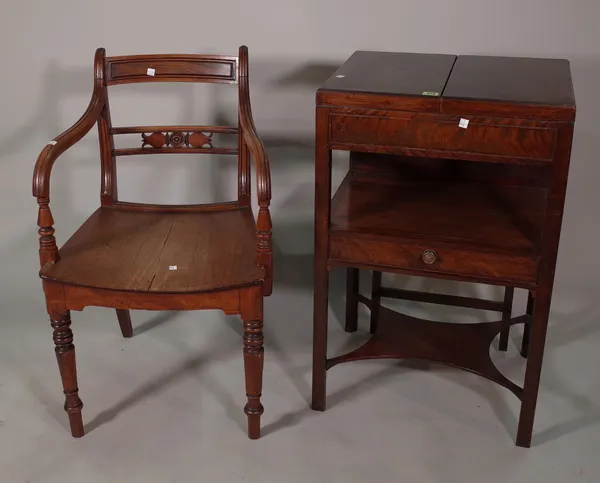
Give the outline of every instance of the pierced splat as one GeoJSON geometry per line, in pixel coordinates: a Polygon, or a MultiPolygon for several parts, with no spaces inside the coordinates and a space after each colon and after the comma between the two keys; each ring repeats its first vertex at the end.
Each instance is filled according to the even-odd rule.
{"type": "Polygon", "coordinates": [[[156,149],[167,147],[176,148],[202,148],[209,149],[213,148],[212,139],[213,132],[206,134],[202,132],[188,132],[174,131],[172,132],[154,132],[148,135],[142,132],[142,148],[149,146],[156,149]]]}
{"type": "Polygon", "coordinates": [[[155,148],[160,148],[167,144],[167,136],[160,132],[155,132],[149,135],[142,133],[142,147],[149,145],[155,148]]]}
{"type": "Polygon", "coordinates": [[[201,132],[194,132],[189,134],[188,135],[188,146],[199,148],[203,147],[207,147],[213,148],[212,141],[212,132],[207,135],[201,132]]]}

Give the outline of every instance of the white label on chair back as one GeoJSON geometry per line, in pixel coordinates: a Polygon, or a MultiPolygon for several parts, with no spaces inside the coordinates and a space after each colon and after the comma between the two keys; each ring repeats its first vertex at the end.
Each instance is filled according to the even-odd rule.
{"type": "Polygon", "coordinates": [[[148,68],[147,71],[147,75],[150,76],[154,76],[155,74],[155,69],[153,68],[148,68]]]}
{"type": "Polygon", "coordinates": [[[177,265],[170,265],[169,268],[170,271],[173,271],[178,269],[177,265]]]}
{"type": "Polygon", "coordinates": [[[56,145],[57,143],[57,141],[53,140],[47,143],[49,145],[56,145]]]}
{"type": "Polygon", "coordinates": [[[469,120],[467,119],[461,118],[459,122],[459,127],[464,129],[468,129],[467,128],[469,124],[469,120]]]}

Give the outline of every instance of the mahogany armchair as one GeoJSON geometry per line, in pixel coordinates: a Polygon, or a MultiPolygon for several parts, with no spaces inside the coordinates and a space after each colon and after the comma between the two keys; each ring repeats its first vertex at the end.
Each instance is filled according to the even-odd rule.
{"type": "Polygon", "coordinates": [[[253,122],[249,95],[247,47],[241,46],[238,57],[209,55],[146,55],[107,57],[102,47],[95,53],[93,94],[87,110],[75,124],[48,144],[37,158],[33,178],[33,193],[39,205],[38,216],[41,276],[52,327],[56,354],[65,396],[65,406],[73,438],[83,436],[82,403],[79,395],[70,311],[95,306],[115,308],[123,337],[133,336],[129,309],[158,310],[220,309],[228,314],[241,314],[244,328],[244,360],[247,402],[244,409],[248,419],[248,435],[252,440],[260,437],[261,398],[263,361],[263,297],[272,294],[272,243],[269,207],[271,195],[269,162],[253,122]],[[120,201],[117,192],[116,157],[152,154],[157,153],[229,154],[238,156],[238,200],[223,203],[198,205],[152,205],[120,201]],[[237,84],[239,94],[238,127],[218,126],[162,126],[112,127],[109,108],[108,86],[139,82],[193,82],[237,84]],[[55,160],[98,124],[101,166],[101,187],[100,206],[59,250],[54,235],[54,222],[50,209],[50,176],[55,160]],[[141,148],[115,149],[113,136],[134,133],[141,134],[141,148]],[[251,204],[251,157],[256,165],[258,212],[255,220],[251,204]],[[237,148],[213,147],[213,133],[236,136],[237,148]]]}

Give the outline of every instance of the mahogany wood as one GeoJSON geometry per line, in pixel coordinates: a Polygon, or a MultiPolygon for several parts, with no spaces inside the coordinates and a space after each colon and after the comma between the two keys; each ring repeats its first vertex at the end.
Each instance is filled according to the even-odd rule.
{"type": "Polygon", "coordinates": [[[261,287],[257,286],[240,293],[240,309],[244,327],[244,361],[247,403],[244,410],[248,420],[248,435],[250,439],[258,439],[260,435],[260,418],[264,411],[260,398],[262,394],[262,379],[264,359],[263,336],[263,291],[261,287]]]}
{"type": "Polygon", "coordinates": [[[35,163],[32,194],[37,197],[41,271],[46,301],[52,324],[59,368],[61,374],[72,435],[80,438],[84,433],[78,389],[70,310],[82,310],[89,305],[115,308],[123,337],[131,337],[133,333],[129,310],[180,310],[219,309],[228,314],[240,314],[244,322],[244,359],[246,378],[248,435],[252,440],[260,437],[260,428],[263,355],[263,297],[272,292],[272,249],[270,212],[271,184],[268,158],[253,123],[249,95],[247,47],[241,46],[238,57],[207,55],[149,55],[106,58],[104,49],[97,49],[94,64],[94,88],[88,108],[78,121],[44,148],[35,163]],[[137,154],[179,153],[237,154],[240,159],[238,200],[208,205],[159,205],[132,203],[119,200],[117,186],[116,156],[137,154]],[[163,81],[189,82],[237,83],[239,98],[238,127],[218,126],[159,126],[113,127],[110,116],[107,87],[114,84],[163,81]],[[59,250],[56,243],[53,217],[50,208],[50,176],[55,160],[98,123],[101,165],[101,205],[59,250]],[[141,133],[141,148],[115,149],[113,135],[141,133]],[[250,201],[250,161],[252,157],[256,168],[258,211],[255,219],[250,201]],[[238,148],[214,147],[212,133],[237,135],[238,148]]]}
{"type": "Polygon", "coordinates": [[[381,293],[381,297],[390,298],[436,304],[469,308],[491,311],[503,312],[505,307],[505,303],[490,300],[444,294],[423,292],[413,291],[400,289],[396,289],[384,287],[380,289],[381,293]]]}
{"type": "Polygon", "coordinates": [[[116,135],[142,133],[161,131],[175,131],[211,133],[236,134],[238,133],[237,127],[223,126],[212,126],[190,125],[175,125],[173,126],[143,126],[121,127],[112,128],[109,134],[116,135]]]}
{"type": "Polygon", "coordinates": [[[469,247],[475,250],[499,252],[511,255],[537,257],[540,251],[540,230],[543,220],[546,198],[544,190],[507,186],[483,186],[477,183],[447,182],[433,182],[425,177],[397,183],[387,183],[364,181],[359,177],[347,176],[338,189],[332,201],[331,226],[332,234],[350,234],[376,236],[387,239],[411,239],[416,236],[430,240],[449,243],[461,242],[461,246],[469,247]],[[452,218],[456,212],[462,213],[459,219],[452,218]]]}
{"type": "Polygon", "coordinates": [[[133,211],[169,213],[199,213],[215,211],[237,210],[241,208],[237,201],[204,204],[200,205],[193,204],[187,205],[170,205],[135,203],[131,202],[115,201],[112,206],[127,209],[133,211]]]}
{"type": "MultiPolygon", "coordinates": [[[[524,324],[523,332],[521,350],[521,355],[526,359],[528,355],[529,342],[531,327],[531,322],[524,324]]],[[[534,305],[535,301],[532,292],[528,292],[528,297],[526,309],[526,314],[532,315],[533,313],[534,305]]]]}
{"type": "Polygon", "coordinates": [[[346,313],[345,332],[356,332],[358,325],[358,314],[359,292],[359,270],[355,268],[347,268],[347,281],[346,304],[346,313]]]}
{"type": "Polygon", "coordinates": [[[139,292],[180,293],[210,291],[259,283],[264,277],[264,270],[255,263],[255,227],[252,212],[248,209],[213,211],[197,213],[173,213],[132,211],[120,208],[99,208],[61,248],[61,262],[43,266],[40,273],[43,278],[71,284],[98,288],[139,292]]]}
{"type": "Polygon", "coordinates": [[[331,196],[331,151],[328,146],[328,109],[317,105],[316,112],[315,171],[315,199],[314,290],[313,348],[312,400],[311,407],[316,410],[324,411],[326,396],[327,325],[329,279],[328,265],[329,235],[331,196]]]}
{"type": "Polygon", "coordinates": [[[372,306],[371,299],[367,298],[365,295],[359,294],[358,297],[359,302],[362,303],[369,308],[372,306]]]}
{"type": "Polygon", "coordinates": [[[382,290],[382,272],[375,270],[372,273],[372,279],[371,302],[370,306],[371,312],[370,329],[370,333],[375,334],[378,328],[379,314],[381,306],[382,290]]]}
{"type": "Polygon", "coordinates": [[[82,412],[83,404],[78,394],[79,392],[75,359],[75,350],[73,342],[73,333],[71,329],[71,321],[69,311],[61,313],[51,313],[50,317],[53,330],[53,338],[55,345],[55,351],[57,359],[65,396],[65,403],[64,407],[69,419],[72,437],[78,438],[84,436],[84,429],[82,419],[82,412]]]}
{"type": "Polygon", "coordinates": [[[127,338],[131,338],[133,335],[133,331],[131,319],[129,310],[116,309],[117,316],[120,327],[123,337],[127,338]]]}
{"type": "Polygon", "coordinates": [[[466,112],[492,116],[500,111],[503,117],[526,119],[544,119],[562,121],[575,121],[575,101],[569,63],[567,59],[554,59],[497,57],[470,55],[463,55],[458,57],[445,88],[441,104],[441,112],[448,113],[462,114],[466,112]]]}
{"type": "Polygon", "coordinates": [[[150,82],[199,82],[222,83],[236,83],[238,79],[238,57],[215,55],[181,55],[177,54],[167,55],[143,55],[108,57],[106,61],[106,77],[108,85],[127,83],[150,82]]]}
{"type": "MultiPolygon", "coordinates": [[[[340,363],[368,359],[395,358],[425,360],[464,369],[482,376],[506,387],[520,398],[522,389],[500,373],[491,360],[489,353],[489,347],[502,328],[504,322],[492,322],[472,324],[454,324],[443,322],[433,322],[402,315],[384,307],[380,307],[377,328],[372,338],[363,345],[352,352],[328,359],[327,364],[328,369],[340,363]]],[[[522,315],[511,320],[511,324],[523,323],[528,316],[522,315]]]]}
{"type": "Polygon", "coordinates": [[[571,149],[575,105],[569,65],[565,60],[356,52],[317,92],[315,171],[315,267],[313,377],[312,408],[324,411],[326,404],[326,370],[337,364],[353,360],[387,357],[424,359],[469,370],[512,390],[522,401],[516,441],[518,446],[530,447],[557,254],[571,149]],[[346,330],[356,330],[357,301],[371,309],[371,340],[354,352],[327,358],[327,316],[329,268],[344,266],[348,273],[346,330]],[[503,302],[394,289],[381,286],[381,271],[505,286],[503,302]],[[503,317],[496,323],[468,325],[422,321],[397,314],[381,306],[381,296],[496,311],[503,317]],[[500,334],[499,349],[506,350],[511,326],[524,323],[522,354],[528,358],[524,386],[519,387],[500,374],[489,358],[489,345],[500,334]],[[331,150],[350,151],[350,171],[331,200],[331,150]],[[526,315],[511,318],[514,287],[528,289],[529,297],[526,315]],[[371,299],[358,292],[359,269],[374,270],[371,299]]]}
{"type": "Polygon", "coordinates": [[[456,59],[455,55],[400,53],[357,51],[334,73],[317,92],[317,101],[319,105],[363,106],[372,109],[405,107],[408,112],[438,112],[440,103],[440,96],[444,88],[447,73],[452,67],[456,59]],[[400,76],[398,66],[402,66],[400,76]],[[374,71],[378,75],[372,75],[374,71]]]}
{"type": "Polygon", "coordinates": [[[217,147],[213,146],[213,134],[238,134],[238,128],[224,126],[138,126],[134,127],[110,128],[109,133],[114,135],[141,133],[141,148],[124,148],[116,150],[112,147],[112,156],[119,156],[143,154],[193,153],[200,154],[204,153],[211,154],[238,154],[238,148],[217,147]]]}
{"type": "Polygon", "coordinates": [[[502,304],[502,321],[506,326],[501,333],[499,341],[499,350],[506,351],[508,347],[510,325],[509,323],[511,318],[514,294],[514,287],[505,287],[505,293],[504,300],[502,304]]]}
{"type": "Polygon", "coordinates": [[[190,154],[237,155],[239,151],[235,148],[205,148],[183,147],[169,147],[165,148],[125,148],[113,150],[113,156],[127,156],[153,154],[190,154]]]}
{"type": "Polygon", "coordinates": [[[384,152],[412,155],[451,157],[476,161],[489,161],[504,162],[506,158],[517,159],[523,164],[538,164],[552,161],[556,132],[540,123],[516,123],[513,119],[481,118],[470,118],[468,130],[459,127],[460,116],[443,116],[436,114],[416,114],[411,112],[362,110],[341,108],[331,110],[330,123],[330,143],[333,149],[342,149],[347,148],[355,151],[384,152]]]}

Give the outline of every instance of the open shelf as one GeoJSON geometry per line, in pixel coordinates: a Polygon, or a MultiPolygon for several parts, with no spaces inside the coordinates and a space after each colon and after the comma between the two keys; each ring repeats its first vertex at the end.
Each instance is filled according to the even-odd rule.
{"type": "Polygon", "coordinates": [[[539,254],[546,193],[544,189],[519,186],[507,186],[467,182],[442,182],[438,179],[396,179],[384,183],[354,176],[351,171],[338,189],[332,201],[331,216],[331,234],[361,234],[389,239],[414,239],[454,244],[479,250],[535,257],[539,254]]]}

